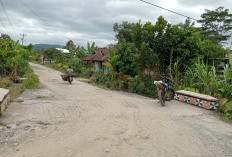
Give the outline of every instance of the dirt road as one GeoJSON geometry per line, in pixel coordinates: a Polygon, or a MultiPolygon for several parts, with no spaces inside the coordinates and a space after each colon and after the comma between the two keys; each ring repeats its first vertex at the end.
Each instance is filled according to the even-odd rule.
{"type": "Polygon", "coordinates": [[[166,107],[161,107],[157,100],[123,92],[104,90],[88,84],[74,80],[72,86],[61,80],[60,72],[39,65],[31,64],[36,74],[40,75],[40,79],[42,86],[40,89],[26,91],[22,95],[25,101],[21,103],[15,102],[10,104],[4,117],[0,118],[0,156],[3,157],[216,157],[232,156],[232,126],[220,120],[213,112],[183,103],[175,101],[167,102],[166,107]]]}

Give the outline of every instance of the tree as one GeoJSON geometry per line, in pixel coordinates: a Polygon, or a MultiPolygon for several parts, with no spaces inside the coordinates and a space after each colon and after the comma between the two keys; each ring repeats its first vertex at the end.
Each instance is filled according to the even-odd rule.
{"type": "Polygon", "coordinates": [[[51,59],[56,60],[54,61],[58,63],[65,61],[64,60],[64,54],[60,51],[54,48],[48,48],[44,50],[43,53],[44,57],[49,58],[51,63],[51,59]]]}
{"type": "Polygon", "coordinates": [[[95,44],[95,42],[94,42],[90,45],[89,41],[87,44],[88,53],[91,54],[92,54],[94,50],[98,48],[95,44]]]}
{"type": "Polygon", "coordinates": [[[66,49],[68,49],[71,55],[70,57],[73,58],[75,56],[76,52],[75,49],[76,51],[76,46],[72,40],[70,40],[65,44],[67,45],[63,47],[66,49]]]}
{"type": "Polygon", "coordinates": [[[110,72],[114,72],[115,70],[116,65],[118,60],[118,56],[116,55],[116,51],[115,51],[111,49],[109,50],[110,54],[110,58],[108,58],[104,57],[103,59],[105,62],[103,64],[110,69],[110,72]]]}
{"type": "Polygon", "coordinates": [[[213,10],[205,10],[206,12],[201,15],[202,20],[198,20],[198,22],[202,24],[202,37],[205,39],[209,39],[213,41],[214,43],[219,44],[219,43],[221,44],[222,42],[227,40],[231,36],[232,24],[232,14],[230,14],[228,9],[224,9],[224,7],[218,7],[217,9],[213,10]]]}
{"type": "Polygon", "coordinates": [[[136,23],[134,28],[133,35],[133,42],[134,42],[136,46],[138,51],[137,52],[136,62],[138,63],[139,68],[148,68],[152,69],[158,62],[158,58],[157,54],[153,48],[155,33],[155,29],[154,24],[153,26],[151,22],[147,22],[146,24],[142,25],[140,24],[140,20],[139,23],[136,23]],[[140,34],[140,38],[139,36],[140,34]]]}
{"type": "Polygon", "coordinates": [[[182,23],[179,23],[180,28],[185,30],[190,27],[194,27],[195,23],[196,22],[191,22],[190,18],[187,18],[184,23],[180,22],[182,23]]]}
{"type": "Polygon", "coordinates": [[[124,38],[121,43],[119,43],[116,47],[116,55],[118,56],[117,58],[117,62],[115,66],[115,70],[118,72],[122,72],[123,74],[132,75],[130,76],[135,76],[138,72],[138,68],[136,64],[135,63],[136,48],[135,47],[132,43],[126,42],[126,41],[124,38]]]}
{"type": "Polygon", "coordinates": [[[12,79],[12,80],[16,81],[18,75],[20,76],[24,75],[27,70],[28,70],[29,64],[29,58],[31,49],[31,45],[27,46],[21,46],[18,41],[16,42],[11,39],[10,36],[6,35],[2,35],[0,39],[0,67],[1,69],[0,74],[6,75],[10,75],[12,79]]]}
{"type": "Polygon", "coordinates": [[[122,42],[123,38],[124,39],[128,42],[132,42],[132,33],[134,25],[134,23],[130,23],[126,21],[123,21],[122,24],[114,23],[113,28],[113,29],[116,34],[115,36],[119,43],[122,42]]]}
{"type": "Polygon", "coordinates": [[[87,56],[86,51],[85,49],[82,45],[81,48],[79,44],[76,49],[77,56],[78,58],[82,58],[86,56],[86,54],[87,56]]]}

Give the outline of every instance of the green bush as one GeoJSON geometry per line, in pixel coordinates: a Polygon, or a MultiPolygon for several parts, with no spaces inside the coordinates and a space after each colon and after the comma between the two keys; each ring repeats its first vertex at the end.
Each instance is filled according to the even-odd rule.
{"type": "Polygon", "coordinates": [[[230,101],[222,105],[219,105],[219,110],[218,108],[219,112],[223,113],[226,119],[230,121],[232,121],[232,101],[230,101]]]}
{"type": "Polygon", "coordinates": [[[39,82],[39,80],[38,75],[37,75],[33,73],[28,73],[24,76],[26,77],[26,81],[25,79],[22,84],[23,88],[23,90],[28,89],[33,89],[37,87],[39,82]]]}
{"type": "Polygon", "coordinates": [[[0,80],[0,88],[6,88],[10,87],[13,83],[14,82],[6,78],[2,78],[4,79],[0,80]]]}
{"type": "Polygon", "coordinates": [[[232,120],[232,101],[231,101],[225,104],[225,117],[230,120],[232,120]]]}
{"type": "Polygon", "coordinates": [[[130,92],[136,93],[146,96],[151,97],[155,97],[157,92],[156,91],[156,86],[154,85],[152,80],[150,76],[146,75],[144,75],[140,74],[142,75],[137,75],[134,77],[128,77],[128,88],[130,92]]]}
{"type": "Polygon", "coordinates": [[[80,75],[86,78],[88,78],[92,76],[93,72],[93,70],[89,68],[82,67],[81,70],[80,75]]]}
{"type": "Polygon", "coordinates": [[[134,93],[138,93],[139,89],[140,80],[138,75],[134,76],[136,77],[128,77],[128,84],[129,88],[128,86],[130,92],[134,93]]]}
{"type": "Polygon", "coordinates": [[[104,85],[105,84],[110,81],[110,76],[105,74],[101,71],[97,71],[95,74],[96,80],[96,82],[104,85]]]}

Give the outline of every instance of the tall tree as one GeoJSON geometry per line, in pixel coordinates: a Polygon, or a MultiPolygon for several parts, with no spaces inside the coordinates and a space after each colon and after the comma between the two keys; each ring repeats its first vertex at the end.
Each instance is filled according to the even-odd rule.
{"type": "Polygon", "coordinates": [[[231,36],[232,24],[232,14],[230,14],[228,9],[224,9],[224,7],[218,7],[217,9],[213,10],[209,10],[205,9],[206,13],[203,13],[201,16],[202,19],[198,20],[198,22],[202,24],[202,28],[203,32],[202,34],[203,38],[209,39],[213,41],[213,42],[217,44],[221,43],[220,44],[225,41],[231,36]]]}
{"type": "Polygon", "coordinates": [[[123,39],[121,43],[116,46],[116,54],[118,57],[117,56],[117,61],[115,66],[115,70],[119,72],[121,72],[128,75],[135,76],[137,74],[138,70],[137,66],[134,61],[135,59],[136,52],[136,48],[135,48],[134,44],[125,41],[127,40],[123,39]]]}
{"type": "Polygon", "coordinates": [[[185,30],[190,27],[193,27],[195,24],[195,22],[193,22],[189,19],[191,18],[187,18],[184,23],[180,22],[182,23],[179,23],[180,28],[184,29],[185,30]]]}
{"type": "Polygon", "coordinates": [[[123,21],[122,24],[115,23],[114,22],[113,29],[116,34],[115,36],[119,43],[122,42],[123,38],[124,40],[125,38],[126,42],[132,42],[132,33],[134,25],[134,23],[130,23],[126,21],[123,21]]]}
{"type": "Polygon", "coordinates": [[[76,46],[72,40],[70,40],[65,44],[67,45],[63,47],[66,49],[68,49],[71,55],[71,59],[72,58],[75,56],[76,52],[76,46]]]}

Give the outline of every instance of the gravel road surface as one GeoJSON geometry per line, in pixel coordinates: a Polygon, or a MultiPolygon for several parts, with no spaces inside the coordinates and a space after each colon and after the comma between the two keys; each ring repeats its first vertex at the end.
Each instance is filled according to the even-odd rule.
{"type": "Polygon", "coordinates": [[[31,64],[35,73],[39,75],[41,84],[41,88],[33,90],[27,90],[20,96],[24,99],[24,103],[12,102],[9,106],[4,116],[0,118],[0,156],[3,157],[228,157],[232,157],[232,126],[224,122],[217,116],[215,112],[207,110],[176,101],[167,102],[165,107],[161,107],[157,100],[129,93],[101,89],[86,83],[76,80],[70,85],[62,80],[59,72],[37,64],[31,64]]]}

